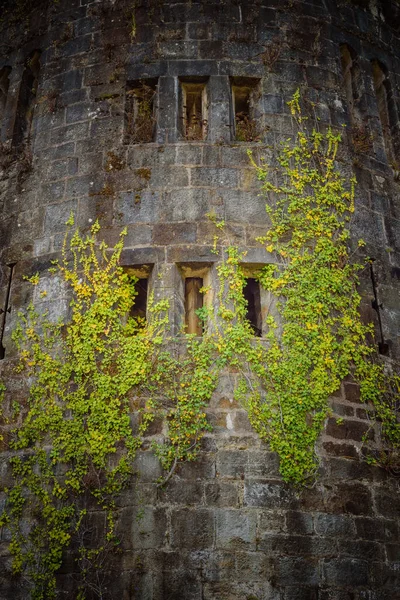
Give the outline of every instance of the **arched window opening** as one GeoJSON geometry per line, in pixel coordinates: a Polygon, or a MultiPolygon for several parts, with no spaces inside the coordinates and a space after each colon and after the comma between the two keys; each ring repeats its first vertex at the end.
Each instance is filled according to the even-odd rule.
{"type": "Polygon", "coordinates": [[[397,161],[398,154],[394,145],[395,133],[398,123],[396,105],[393,96],[393,91],[387,73],[387,68],[375,59],[372,63],[372,70],[374,87],[377,101],[378,111],[381,123],[384,144],[388,161],[395,169],[398,166],[397,161]]]}
{"type": "Polygon", "coordinates": [[[17,147],[24,143],[30,138],[33,115],[38,86],[40,69],[40,57],[41,53],[38,49],[31,53],[23,73],[19,92],[13,138],[13,145],[17,147]]]}

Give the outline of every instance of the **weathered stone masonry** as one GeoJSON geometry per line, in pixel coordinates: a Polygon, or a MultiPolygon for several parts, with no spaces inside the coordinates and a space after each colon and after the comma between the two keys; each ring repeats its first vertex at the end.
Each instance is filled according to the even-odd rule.
{"type": "MultiPolygon", "coordinates": [[[[18,308],[26,306],[31,292],[21,276],[42,272],[49,296],[39,300],[55,317],[67,311],[67,297],[45,274],[51,259],[58,257],[70,211],[83,229],[99,218],[107,243],[114,244],[123,225],[129,228],[123,260],[126,267],[152,266],[149,284],[158,295],[171,298],[171,322],[177,331],[182,324],[184,287],[180,266],[184,264],[194,272],[206,264],[212,274],[217,257],[212,252],[214,229],[205,214],[212,212],[225,220],[228,239],[248,251],[248,263],[268,263],[272,258],[254,241],[268,226],[262,197],[246,154],[247,147],[271,161],[280,142],[295,132],[286,102],[300,85],[305,107],[321,124],[343,129],[344,142],[340,157],[344,172],[355,171],[358,181],[355,217],[351,225],[354,241],[361,237],[367,242],[366,255],[373,256],[384,338],[391,357],[399,357],[400,201],[397,174],[399,167],[400,4],[395,0],[277,0],[209,2],[51,0],[36,2],[3,2],[0,51],[0,106],[1,128],[0,171],[0,306],[4,306],[10,263],[16,262],[4,335],[5,359],[0,361],[0,374],[10,374],[15,360],[10,337],[18,308]],[[151,142],[132,143],[126,133],[130,91],[145,81],[157,90],[151,110],[155,134],[151,142]],[[182,89],[186,95],[203,84],[202,133],[187,141],[182,119],[182,89]],[[249,119],[256,120],[255,142],[235,139],[235,103],[231,86],[250,89],[249,119]]],[[[208,412],[214,431],[205,437],[200,460],[181,467],[163,491],[154,485],[160,469],[150,451],[143,451],[137,460],[142,476],[135,495],[131,489],[120,501],[120,528],[123,552],[110,577],[110,598],[158,600],[393,600],[400,597],[399,485],[393,474],[360,461],[362,438],[369,427],[367,408],[359,402],[357,386],[347,380],[332,401],[333,415],[319,444],[320,474],[316,487],[298,492],[279,479],[277,459],[252,432],[244,410],[233,401],[233,381],[228,375],[221,380],[208,412]]],[[[0,539],[0,599],[25,597],[10,574],[6,533],[0,539]]],[[[362,280],[364,316],[377,322],[369,273],[362,280]]],[[[68,559],[60,579],[66,599],[75,597],[68,559]]],[[[1,478],[8,481],[7,455],[0,458],[1,478]]],[[[23,394],[23,383],[14,377],[12,394],[23,394]]],[[[370,430],[371,442],[379,444],[379,430],[370,430]]],[[[162,424],[156,423],[150,435],[162,434],[162,424]]]]}

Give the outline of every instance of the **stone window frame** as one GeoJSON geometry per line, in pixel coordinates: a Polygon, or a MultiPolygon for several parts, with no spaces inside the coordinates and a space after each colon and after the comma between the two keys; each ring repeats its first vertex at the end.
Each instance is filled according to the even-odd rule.
{"type": "Polygon", "coordinates": [[[261,134],[261,114],[257,107],[259,101],[262,97],[262,92],[261,85],[262,81],[261,77],[241,77],[229,76],[230,90],[230,109],[231,137],[233,142],[239,143],[241,142],[246,143],[258,141],[261,134]],[[248,103],[248,110],[236,110],[243,107],[243,103],[248,103]],[[238,128],[240,122],[244,124],[239,135],[238,128]],[[243,113],[243,117],[239,119],[238,115],[243,113]]]}
{"type": "Polygon", "coordinates": [[[127,80],[125,88],[124,117],[124,143],[127,145],[150,143],[154,143],[157,138],[158,103],[158,97],[159,77],[143,78],[132,80],[127,80]],[[150,110],[148,114],[142,117],[140,115],[141,105],[143,98],[147,95],[146,102],[151,102],[150,110]],[[143,123],[138,126],[143,129],[142,133],[135,134],[135,125],[142,118],[143,123]]]}
{"type": "Polygon", "coordinates": [[[10,78],[12,67],[8,65],[4,65],[0,70],[0,134],[5,120],[7,108],[8,95],[10,83],[10,78]]]}
{"type": "MultiPolygon", "coordinates": [[[[279,313],[277,309],[277,305],[278,299],[270,292],[264,288],[258,282],[260,298],[260,314],[258,317],[261,327],[259,327],[260,330],[260,334],[256,334],[255,337],[264,338],[268,332],[268,328],[266,323],[267,315],[272,314],[279,325],[279,313]]],[[[269,263],[245,263],[240,263],[239,265],[246,280],[248,279],[257,280],[258,273],[269,263]]]]}
{"type": "Polygon", "coordinates": [[[179,84],[178,101],[179,106],[178,115],[179,119],[178,128],[183,140],[196,142],[201,141],[206,141],[208,136],[209,120],[209,92],[208,90],[210,77],[188,77],[178,77],[179,84]],[[196,107],[199,112],[191,117],[195,119],[193,124],[189,123],[187,99],[189,95],[197,96],[195,103],[201,105],[196,107]]]}
{"type": "Polygon", "coordinates": [[[389,164],[395,169],[399,170],[399,149],[395,147],[396,132],[399,128],[399,122],[396,104],[393,90],[386,65],[377,59],[371,59],[372,80],[376,98],[378,112],[382,130],[383,141],[387,159],[389,164]]]}
{"type": "Polygon", "coordinates": [[[34,112],[36,104],[37,93],[40,82],[41,63],[40,63],[42,52],[40,49],[35,49],[30,54],[26,61],[22,75],[19,88],[12,138],[12,144],[16,149],[29,142],[31,137],[34,112]]]}
{"type": "Polygon", "coordinates": [[[360,58],[352,47],[346,43],[340,44],[340,56],[342,73],[349,118],[351,127],[350,131],[352,147],[355,152],[363,154],[370,154],[373,149],[373,140],[365,111],[362,106],[362,99],[365,92],[365,85],[363,73],[360,67],[360,58]]]}
{"type": "Polygon", "coordinates": [[[212,308],[214,296],[212,281],[212,271],[213,263],[205,262],[196,263],[190,262],[175,263],[179,274],[177,294],[183,310],[180,316],[181,328],[185,333],[193,333],[200,337],[209,329],[210,325],[206,323],[204,328],[199,319],[194,316],[194,311],[198,308],[205,307],[212,308]],[[202,279],[202,288],[207,288],[206,292],[199,295],[198,300],[201,296],[202,301],[197,303],[195,302],[188,305],[186,279],[202,279]]]}
{"type": "MultiPolygon", "coordinates": [[[[138,280],[135,284],[135,288],[141,280],[147,280],[146,298],[145,305],[146,303],[144,319],[146,322],[148,319],[148,303],[149,297],[151,293],[152,287],[152,276],[154,268],[154,263],[145,263],[147,264],[129,265],[123,265],[123,269],[125,273],[129,276],[135,277],[138,280]]],[[[134,303],[130,312],[130,317],[135,317],[142,316],[139,312],[135,311],[135,305],[134,303]]]]}

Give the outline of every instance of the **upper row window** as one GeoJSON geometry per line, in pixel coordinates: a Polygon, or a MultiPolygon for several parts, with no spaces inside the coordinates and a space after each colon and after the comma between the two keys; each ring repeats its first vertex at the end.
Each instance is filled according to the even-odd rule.
{"type": "MultiPolygon", "coordinates": [[[[143,79],[130,82],[127,87],[126,96],[125,125],[125,143],[145,143],[155,141],[156,133],[157,93],[158,79],[143,79]]],[[[178,129],[183,139],[190,141],[199,141],[207,139],[209,123],[208,78],[200,77],[179,79],[179,94],[178,129]]],[[[259,135],[257,124],[256,106],[259,95],[260,80],[248,78],[231,78],[231,126],[234,140],[246,142],[257,140],[259,135]]]]}
{"type": "MultiPolygon", "coordinates": [[[[40,50],[34,50],[29,56],[26,61],[18,91],[18,94],[12,139],[13,146],[17,148],[29,141],[30,137],[34,110],[36,102],[37,91],[39,82],[40,64],[40,58],[41,54],[40,50]]],[[[10,81],[11,67],[6,66],[0,69],[0,131],[5,117],[10,81]]]]}
{"type": "MultiPolygon", "coordinates": [[[[341,53],[341,63],[351,126],[351,135],[354,151],[366,153],[373,149],[373,137],[362,106],[365,94],[363,79],[358,56],[350,46],[343,44],[340,49],[341,53]]],[[[371,60],[373,89],[375,93],[379,118],[381,123],[384,146],[388,162],[396,169],[399,158],[399,150],[394,142],[397,138],[398,118],[395,99],[387,68],[377,60],[371,60]]]]}
{"type": "Polygon", "coordinates": [[[1,125],[5,112],[6,105],[9,86],[10,81],[10,77],[11,67],[5,66],[0,71],[0,125],[1,125]]]}

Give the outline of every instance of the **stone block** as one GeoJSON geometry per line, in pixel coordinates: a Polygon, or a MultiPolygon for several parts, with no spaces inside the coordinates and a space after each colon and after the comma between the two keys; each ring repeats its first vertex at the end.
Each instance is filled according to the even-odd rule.
{"type": "Polygon", "coordinates": [[[284,101],[282,97],[278,95],[272,94],[267,94],[263,96],[263,106],[265,114],[273,114],[271,115],[282,113],[284,110],[284,101]]]}
{"type": "Polygon", "coordinates": [[[360,389],[358,385],[356,384],[345,382],[344,385],[344,391],[346,399],[351,402],[355,403],[359,403],[361,402],[360,397],[360,389]]]}
{"type": "Polygon", "coordinates": [[[149,451],[145,452],[137,452],[134,463],[134,470],[138,473],[141,482],[155,482],[162,474],[162,468],[159,459],[153,453],[149,451]]]}
{"type": "Polygon", "coordinates": [[[357,537],[368,540],[377,540],[396,541],[400,539],[399,532],[399,526],[396,520],[371,518],[361,517],[357,517],[355,520],[356,529],[357,533],[357,537]]]}
{"type": "Polygon", "coordinates": [[[344,443],[340,443],[336,444],[332,442],[325,442],[323,445],[324,451],[328,454],[345,458],[358,458],[358,453],[356,447],[352,445],[344,443]]]}
{"type": "Polygon", "coordinates": [[[369,423],[365,423],[353,420],[347,420],[338,423],[336,418],[330,418],[326,427],[326,435],[339,439],[362,441],[366,436],[366,439],[373,440],[375,436],[374,430],[370,429],[369,423]]]}
{"type": "Polygon", "coordinates": [[[348,537],[354,535],[355,531],[354,519],[342,515],[322,514],[317,514],[315,517],[315,530],[318,535],[337,538],[338,537],[348,537]]]}
{"type": "Polygon", "coordinates": [[[398,543],[396,544],[387,544],[386,547],[386,553],[387,559],[389,562],[400,563],[400,544],[398,543]]]}
{"type": "Polygon", "coordinates": [[[283,532],[285,528],[285,512],[280,510],[269,510],[267,508],[262,510],[259,514],[258,529],[259,534],[263,534],[267,532],[283,532]]]}
{"type": "Polygon", "coordinates": [[[278,481],[263,482],[265,481],[250,480],[252,481],[245,481],[244,496],[244,505],[249,506],[271,508],[292,508],[296,503],[294,492],[292,488],[278,481]]]}
{"type": "Polygon", "coordinates": [[[168,62],[168,74],[173,76],[184,77],[203,76],[207,77],[218,74],[218,65],[212,60],[194,60],[188,61],[180,59],[168,62]]]}
{"type": "Polygon", "coordinates": [[[97,112],[95,107],[91,104],[86,102],[81,102],[68,107],[66,111],[66,123],[68,124],[88,120],[93,117],[93,113],[97,112]]]}
{"type": "Polygon", "coordinates": [[[225,509],[218,509],[216,512],[216,543],[217,547],[224,548],[240,549],[246,547],[255,549],[256,541],[256,524],[257,516],[254,511],[245,511],[242,509],[231,510],[225,509]]]}
{"type": "Polygon", "coordinates": [[[78,122],[80,123],[75,123],[56,128],[51,130],[50,140],[52,145],[56,145],[63,144],[69,142],[87,138],[89,134],[89,122],[78,122]]]}
{"type": "MultiPolygon", "coordinates": [[[[249,160],[250,160],[247,153],[248,148],[245,146],[222,146],[221,149],[221,158],[222,166],[227,167],[236,167],[241,166],[248,167],[250,163],[249,160]]],[[[263,148],[262,149],[262,155],[268,154],[268,150],[263,148]]]]}
{"type": "Polygon", "coordinates": [[[377,476],[379,478],[377,469],[365,462],[350,460],[343,458],[332,458],[330,461],[330,475],[331,479],[350,480],[356,479],[373,481],[377,476]]]}
{"type": "Polygon", "coordinates": [[[212,510],[200,509],[191,510],[185,509],[173,510],[171,514],[171,546],[174,548],[178,547],[181,548],[202,549],[209,548],[213,545],[214,533],[214,515],[212,510]]]}
{"type": "Polygon", "coordinates": [[[276,583],[280,586],[289,586],[300,585],[317,586],[319,582],[318,563],[317,559],[312,559],[293,557],[282,557],[276,561],[275,578],[276,583]]]}
{"type": "Polygon", "coordinates": [[[354,408],[351,406],[337,402],[331,402],[331,407],[333,411],[336,415],[343,416],[353,416],[354,414],[354,408]]]}
{"type": "Polygon", "coordinates": [[[174,190],[165,193],[159,208],[161,218],[166,221],[193,221],[202,219],[206,219],[206,214],[210,209],[210,195],[209,190],[198,188],[183,188],[174,190]]]}
{"type": "Polygon", "coordinates": [[[176,162],[176,157],[177,147],[174,145],[169,146],[148,144],[135,144],[128,147],[128,152],[127,165],[133,168],[151,168],[157,166],[163,166],[165,171],[165,165],[174,165],[176,162]]]}
{"type": "Polygon", "coordinates": [[[384,517],[389,518],[400,519],[400,504],[398,500],[398,493],[391,493],[383,489],[376,489],[375,492],[375,503],[376,509],[378,514],[384,517]]]}
{"type": "Polygon", "coordinates": [[[226,507],[237,508],[239,504],[239,488],[234,483],[220,482],[205,483],[205,503],[209,506],[226,507]]]}
{"type": "Polygon", "coordinates": [[[338,540],[338,555],[341,557],[350,556],[348,557],[358,558],[369,561],[385,561],[385,553],[383,544],[376,542],[357,540],[348,540],[338,540]]]}
{"type": "Polygon", "coordinates": [[[226,187],[233,188],[238,187],[239,173],[236,169],[226,168],[196,167],[190,169],[191,175],[191,185],[203,187],[226,187]]]}
{"type": "Polygon", "coordinates": [[[156,224],[153,229],[153,243],[157,245],[162,245],[191,243],[196,241],[196,237],[197,229],[195,224],[191,223],[167,223],[163,224],[156,224]]]}
{"type": "Polygon", "coordinates": [[[195,461],[187,461],[181,463],[178,471],[180,479],[201,480],[205,479],[212,480],[215,476],[215,459],[214,455],[202,452],[197,456],[195,461]]]}
{"type": "Polygon", "coordinates": [[[337,86],[338,80],[337,75],[331,71],[314,66],[307,66],[306,69],[306,77],[309,85],[317,89],[321,89],[323,87],[324,89],[329,88],[333,89],[337,86]]]}
{"type": "Polygon", "coordinates": [[[337,484],[327,496],[326,499],[326,504],[327,510],[333,513],[347,513],[355,515],[371,515],[373,512],[373,504],[372,500],[371,489],[365,485],[355,482],[353,483],[345,483],[337,484]]]}
{"type": "Polygon", "coordinates": [[[203,496],[203,486],[201,482],[191,481],[183,481],[179,479],[172,479],[162,488],[160,488],[158,496],[161,503],[176,504],[182,504],[188,506],[202,504],[203,496]]]}
{"type": "MultiPolygon", "coordinates": [[[[265,198],[246,190],[221,190],[221,197],[224,202],[226,220],[246,223],[255,223],[258,225],[264,223],[267,227],[268,219],[265,208],[265,198]]],[[[251,170],[251,177],[254,178],[255,173],[251,170]]],[[[266,230],[265,228],[264,235],[266,230]]]]}
{"type": "Polygon", "coordinates": [[[121,542],[124,549],[140,549],[159,548],[163,546],[167,523],[165,509],[148,506],[145,506],[134,509],[130,507],[122,509],[121,516],[118,523],[117,530],[117,535],[121,538],[121,542]]]}
{"type": "Polygon", "coordinates": [[[69,198],[79,196],[83,196],[87,195],[90,189],[90,184],[92,179],[92,175],[84,175],[82,176],[69,178],[66,183],[66,189],[65,193],[69,198]]]}
{"type": "Polygon", "coordinates": [[[136,192],[126,192],[119,195],[115,202],[115,220],[118,225],[122,225],[142,222],[147,223],[154,221],[157,217],[160,201],[160,193],[147,190],[136,192]]]}
{"type": "Polygon", "coordinates": [[[167,169],[163,165],[152,167],[151,179],[149,183],[154,187],[159,188],[180,188],[185,187],[189,184],[188,173],[189,169],[181,167],[172,166],[167,169]]]}
{"type": "Polygon", "coordinates": [[[235,553],[235,568],[237,580],[252,581],[262,581],[271,580],[273,573],[273,561],[270,557],[261,552],[245,551],[247,552],[236,550],[235,553]]]}
{"type": "Polygon", "coordinates": [[[176,153],[176,163],[188,166],[196,165],[200,165],[202,162],[202,157],[203,147],[199,145],[194,145],[185,143],[177,146],[176,153]]]}
{"type": "Polygon", "coordinates": [[[313,536],[287,535],[278,535],[274,533],[265,533],[259,543],[259,549],[269,555],[288,556],[286,555],[306,557],[308,556],[313,557],[317,556],[322,557],[336,556],[337,551],[336,546],[330,539],[313,536]]]}
{"type": "Polygon", "coordinates": [[[290,534],[310,535],[314,534],[314,524],[313,515],[304,512],[296,511],[286,511],[285,517],[286,531],[290,534]]]}
{"type": "Polygon", "coordinates": [[[255,450],[248,453],[248,462],[245,468],[245,473],[246,477],[254,477],[258,478],[267,477],[279,476],[279,459],[277,454],[266,450],[255,450]]]}
{"type": "Polygon", "coordinates": [[[219,145],[206,144],[203,148],[203,153],[202,158],[203,166],[218,167],[219,169],[222,165],[221,160],[222,147],[225,149],[225,146],[219,145]]]}
{"type": "Polygon", "coordinates": [[[367,562],[356,559],[340,559],[335,559],[324,561],[322,565],[322,572],[324,583],[327,585],[332,585],[340,587],[344,587],[355,588],[355,587],[368,585],[369,581],[368,570],[368,566],[367,562]]]}
{"type": "Polygon", "coordinates": [[[190,244],[185,246],[175,246],[167,249],[167,261],[173,263],[206,263],[210,264],[216,262],[218,258],[212,247],[206,246],[202,246],[190,244]]]}
{"type": "Polygon", "coordinates": [[[58,204],[48,205],[45,210],[45,216],[44,229],[45,233],[50,234],[60,231],[64,231],[66,228],[66,223],[69,218],[71,213],[76,214],[77,212],[77,200],[71,200],[58,204]]]}
{"type": "Polygon", "coordinates": [[[248,455],[246,451],[220,450],[217,455],[217,461],[216,466],[217,476],[225,478],[243,479],[246,471],[248,460],[248,455]]]}
{"type": "Polygon", "coordinates": [[[203,600],[201,581],[193,575],[185,571],[180,571],[172,570],[165,572],[163,575],[162,588],[162,598],[168,598],[168,600],[203,600]]]}
{"type": "Polygon", "coordinates": [[[203,596],[203,600],[242,600],[245,598],[249,600],[256,599],[277,600],[281,600],[280,591],[275,589],[269,582],[247,582],[243,581],[239,582],[235,581],[226,581],[224,582],[215,582],[209,583],[204,586],[203,596]]]}
{"type": "MultiPolygon", "coordinates": [[[[320,600],[319,592],[317,588],[307,587],[300,587],[296,586],[294,587],[290,586],[285,588],[283,599],[286,600],[320,600]]],[[[335,600],[339,600],[338,598],[335,600]]]]}

